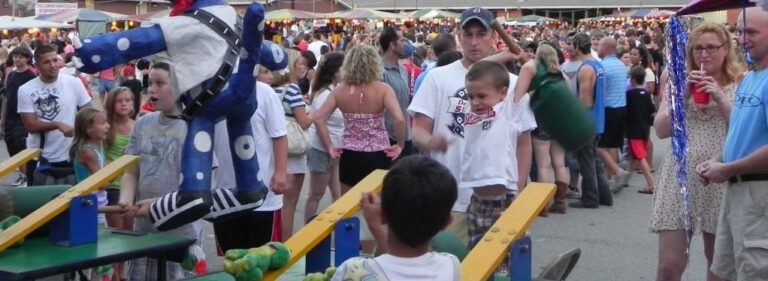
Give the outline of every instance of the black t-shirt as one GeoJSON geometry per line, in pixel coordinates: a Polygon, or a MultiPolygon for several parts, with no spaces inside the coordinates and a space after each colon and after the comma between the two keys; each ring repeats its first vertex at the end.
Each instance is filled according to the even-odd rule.
{"type": "Polygon", "coordinates": [[[635,88],[627,91],[626,96],[627,103],[626,110],[626,114],[627,118],[626,123],[626,137],[629,139],[649,139],[650,132],[650,128],[653,123],[653,114],[655,111],[655,107],[652,102],[652,96],[644,89],[635,88]]]}
{"type": "Polygon", "coordinates": [[[136,70],[137,68],[136,74],[138,75],[142,75],[141,83],[143,88],[146,89],[148,88],[148,74],[144,75],[140,70],[146,70],[150,68],[151,64],[149,60],[143,59],[139,59],[136,64],[136,70]]]}
{"type": "Polygon", "coordinates": [[[17,111],[18,101],[18,89],[23,85],[29,81],[35,78],[36,76],[31,70],[30,68],[25,71],[21,72],[13,71],[10,73],[6,82],[7,106],[6,117],[5,115],[6,124],[10,124],[12,122],[21,122],[21,117],[17,111]]]}
{"type": "Polygon", "coordinates": [[[137,113],[138,114],[141,101],[142,84],[140,80],[134,79],[130,79],[132,80],[127,80],[121,83],[120,87],[126,87],[130,89],[133,95],[134,111],[134,119],[137,113]]]}

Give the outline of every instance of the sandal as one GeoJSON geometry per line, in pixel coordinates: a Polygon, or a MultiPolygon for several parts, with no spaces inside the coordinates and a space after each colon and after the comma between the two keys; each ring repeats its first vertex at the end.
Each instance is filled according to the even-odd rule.
{"type": "Polygon", "coordinates": [[[639,192],[637,193],[646,194],[653,194],[654,192],[654,188],[650,187],[646,187],[637,191],[639,192]]]}

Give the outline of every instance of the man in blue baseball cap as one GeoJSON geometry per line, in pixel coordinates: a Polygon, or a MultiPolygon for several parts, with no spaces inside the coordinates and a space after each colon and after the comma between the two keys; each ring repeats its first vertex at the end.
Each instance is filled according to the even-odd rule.
{"type": "MultiPolygon", "coordinates": [[[[496,58],[495,40],[492,26],[495,20],[494,14],[485,9],[477,7],[467,9],[460,16],[459,44],[463,53],[463,58],[445,66],[430,69],[417,91],[408,109],[413,117],[413,141],[417,148],[448,168],[456,179],[461,181],[462,161],[465,145],[464,120],[470,109],[469,96],[465,86],[465,77],[470,67],[475,63],[494,55],[494,60],[511,59],[517,57],[508,52],[501,52],[496,58]]],[[[452,222],[446,230],[460,237],[465,243],[469,243],[470,225],[467,215],[473,193],[471,188],[458,189],[458,198],[452,210],[452,222]]],[[[502,157],[517,157],[516,168],[510,168],[509,172],[518,175],[529,175],[532,152],[530,131],[526,130],[517,136],[517,155],[506,155],[502,157]]],[[[528,104],[528,98],[522,98],[518,106],[525,109],[516,121],[519,128],[531,128],[536,126],[535,120],[528,104]]],[[[513,98],[517,76],[510,73],[507,98],[513,98]]],[[[516,183],[510,184],[509,189],[517,190],[526,184],[525,177],[521,177],[516,183]]],[[[497,274],[504,275],[509,268],[503,263],[497,274]]],[[[472,236],[477,236],[483,227],[473,227],[472,236]]]]}

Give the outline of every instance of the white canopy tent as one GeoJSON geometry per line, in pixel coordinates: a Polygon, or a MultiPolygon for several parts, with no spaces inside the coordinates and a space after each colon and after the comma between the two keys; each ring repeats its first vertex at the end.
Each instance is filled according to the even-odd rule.
{"type": "Polygon", "coordinates": [[[73,26],[69,24],[63,23],[52,22],[25,17],[0,16],[0,29],[9,30],[19,29],[36,28],[73,28],[73,26]]]}

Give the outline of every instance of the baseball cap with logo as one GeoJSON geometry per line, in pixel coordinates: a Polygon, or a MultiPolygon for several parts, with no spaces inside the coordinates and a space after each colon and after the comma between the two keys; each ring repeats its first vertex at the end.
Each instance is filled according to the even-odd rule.
{"type": "Polygon", "coordinates": [[[469,8],[463,11],[461,15],[460,26],[462,29],[466,27],[467,24],[473,20],[476,20],[483,25],[486,29],[490,29],[492,24],[495,20],[493,13],[486,9],[478,7],[472,7],[474,8],[469,8]]]}

